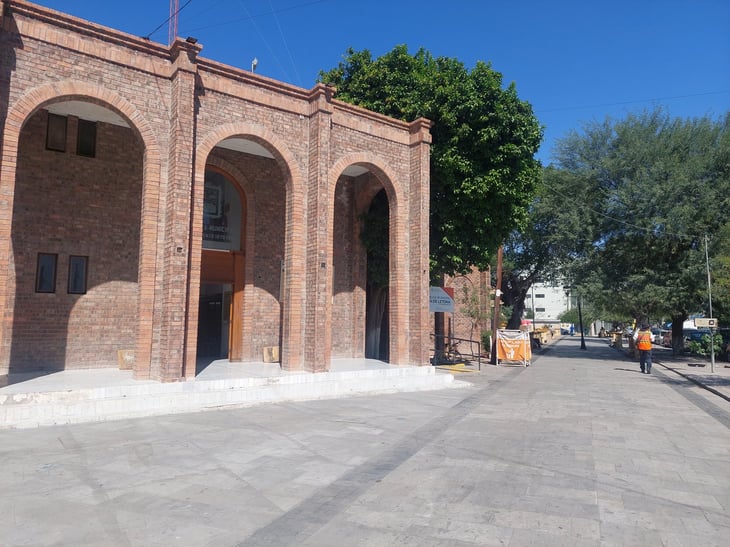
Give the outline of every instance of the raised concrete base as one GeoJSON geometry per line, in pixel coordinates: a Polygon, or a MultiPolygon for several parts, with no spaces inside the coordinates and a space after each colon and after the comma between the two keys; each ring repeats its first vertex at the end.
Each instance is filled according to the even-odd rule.
{"type": "Polygon", "coordinates": [[[193,380],[174,383],[162,383],[132,380],[130,371],[108,370],[64,371],[16,381],[0,389],[0,428],[21,428],[100,421],[238,407],[284,401],[298,401],[380,393],[419,391],[468,386],[466,382],[455,381],[452,375],[429,366],[393,366],[370,360],[334,360],[331,371],[322,373],[289,373],[280,370],[278,364],[213,362],[193,380]]]}

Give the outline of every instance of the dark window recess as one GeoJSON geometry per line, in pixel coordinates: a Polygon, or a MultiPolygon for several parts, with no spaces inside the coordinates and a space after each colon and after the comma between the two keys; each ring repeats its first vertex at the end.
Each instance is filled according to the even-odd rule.
{"type": "Polygon", "coordinates": [[[71,255],[69,259],[68,286],[68,294],[85,294],[87,290],[88,257],[84,256],[75,256],[71,255]]]}
{"type": "Polygon", "coordinates": [[[37,261],[36,282],[36,292],[43,293],[55,293],[56,278],[57,254],[39,253],[37,261]]]}
{"type": "Polygon", "coordinates": [[[545,312],[545,308],[536,308],[536,312],[545,312]]]}
{"type": "Polygon", "coordinates": [[[91,157],[95,157],[96,139],[96,122],[78,119],[77,154],[82,156],[91,157]]]}
{"type": "Polygon", "coordinates": [[[535,298],[545,298],[545,294],[537,294],[536,293],[535,298]]]}
{"type": "Polygon", "coordinates": [[[48,116],[47,132],[46,147],[49,150],[65,152],[66,148],[67,117],[49,113],[48,116]]]}

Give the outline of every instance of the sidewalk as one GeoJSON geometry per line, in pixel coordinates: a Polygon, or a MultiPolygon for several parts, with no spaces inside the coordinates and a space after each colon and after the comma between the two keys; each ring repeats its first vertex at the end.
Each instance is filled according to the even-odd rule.
{"type": "Polygon", "coordinates": [[[261,405],[248,408],[150,417],[129,420],[0,431],[0,513],[5,516],[1,544],[6,547],[68,545],[91,547],[195,547],[206,545],[221,547],[458,546],[651,547],[684,546],[725,547],[730,533],[730,404],[698,387],[658,363],[650,375],[639,374],[637,362],[598,339],[586,339],[587,351],[574,336],[538,351],[531,366],[483,366],[481,372],[459,374],[463,388],[261,405]]]}
{"type": "MultiPolygon", "coordinates": [[[[730,402],[730,362],[717,360],[715,361],[713,373],[710,359],[686,354],[674,356],[670,348],[654,346],[653,351],[653,363],[671,371],[689,380],[720,397],[730,402]]],[[[638,369],[638,357],[634,358],[638,369]]],[[[631,359],[624,348],[627,358],[631,359]]]]}
{"type": "MultiPolygon", "coordinates": [[[[130,370],[98,369],[56,372],[44,375],[16,375],[8,385],[0,386],[0,429],[103,421],[148,416],[180,413],[284,401],[294,401],[379,393],[388,393],[462,387],[462,381],[454,381],[454,373],[460,380],[465,378],[464,372],[475,373],[474,367],[401,367],[373,360],[341,359],[333,361],[331,372],[315,374],[283,372],[276,363],[231,363],[225,360],[214,361],[192,381],[172,383],[133,380],[130,370]]],[[[663,368],[692,382],[712,394],[730,402],[730,362],[716,361],[713,373],[710,362],[687,355],[673,356],[670,349],[654,346],[655,371],[663,368]]],[[[581,356],[577,337],[557,337],[533,353],[533,363],[549,353],[562,340],[565,344],[562,351],[576,352],[575,357],[581,356]]],[[[631,361],[638,371],[638,360],[629,356],[626,349],[614,349],[623,359],[631,361]]],[[[587,338],[591,345],[605,345],[610,352],[608,339],[587,338]]],[[[486,359],[481,369],[494,367],[486,359]]]]}
{"type": "MultiPolygon", "coordinates": [[[[666,369],[690,381],[709,392],[730,402],[730,362],[716,359],[714,366],[714,372],[709,358],[684,354],[676,356],[672,354],[672,349],[654,345],[652,353],[655,370],[666,369]]],[[[534,351],[533,359],[537,359],[540,355],[550,351],[551,346],[560,341],[571,342],[577,347],[579,335],[573,337],[565,336],[558,337],[548,345],[543,346],[541,350],[534,351]]],[[[632,358],[627,347],[623,346],[619,348],[613,348],[615,352],[622,355],[624,359],[634,362],[637,372],[639,368],[638,356],[632,358]]],[[[592,344],[604,343],[610,348],[610,338],[587,337],[584,339],[592,344]]]]}

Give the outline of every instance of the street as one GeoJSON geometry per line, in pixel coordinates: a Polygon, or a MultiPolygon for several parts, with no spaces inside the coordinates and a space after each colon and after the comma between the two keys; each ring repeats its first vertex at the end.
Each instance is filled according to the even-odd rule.
{"type": "Polygon", "coordinates": [[[528,367],[483,365],[481,373],[462,373],[456,378],[470,383],[466,388],[265,405],[255,407],[89,424],[0,431],[0,507],[3,517],[0,545],[147,546],[296,546],[480,545],[725,546],[730,533],[730,403],[657,364],[650,375],[639,374],[637,364],[599,339],[587,339],[584,352],[577,337],[558,340],[528,367]]]}

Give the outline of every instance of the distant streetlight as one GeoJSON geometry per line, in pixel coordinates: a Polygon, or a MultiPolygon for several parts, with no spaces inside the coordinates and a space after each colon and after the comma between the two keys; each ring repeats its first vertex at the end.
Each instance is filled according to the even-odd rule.
{"type": "Polygon", "coordinates": [[[586,346],[584,336],[583,320],[582,315],[581,301],[582,299],[580,295],[578,295],[578,306],[579,318],[581,341],[581,349],[586,351],[586,346]]]}

